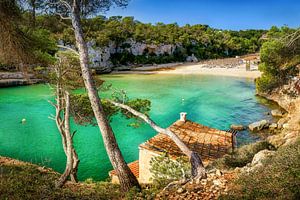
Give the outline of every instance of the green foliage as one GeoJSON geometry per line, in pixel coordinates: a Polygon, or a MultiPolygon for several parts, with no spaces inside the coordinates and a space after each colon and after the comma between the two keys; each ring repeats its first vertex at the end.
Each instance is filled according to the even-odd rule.
{"type": "Polygon", "coordinates": [[[175,160],[171,158],[166,154],[161,154],[163,155],[156,156],[152,158],[150,162],[150,167],[151,165],[150,171],[153,175],[152,177],[154,185],[159,188],[165,186],[169,183],[177,180],[189,178],[191,175],[191,166],[189,162],[186,157],[180,157],[175,160]]]}
{"type": "MultiPolygon", "coordinates": [[[[96,125],[96,121],[95,120],[93,111],[87,94],[72,94],[71,97],[71,114],[74,118],[74,121],[79,124],[84,125],[90,124],[95,125],[96,125]]],[[[136,121],[131,124],[130,125],[134,127],[139,127],[140,123],[141,123],[140,119],[134,116],[130,113],[126,111],[115,106],[105,99],[101,99],[102,106],[107,118],[111,121],[113,116],[119,113],[123,114],[127,119],[135,119],[136,121]]],[[[150,110],[151,103],[149,100],[139,99],[135,99],[131,100],[128,100],[125,104],[136,110],[145,114],[147,114],[150,110]]]]}
{"type": "Polygon", "coordinates": [[[272,27],[267,35],[268,39],[262,46],[260,51],[261,63],[259,66],[259,68],[263,73],[261,77],[256,82],[257,90],[261,92],[269,92],[278,87],[282,85],[287,83],[290,77],[298,74],[298,70],[297,65],[300,64],[300,57],[299,59],[300,52],[300,48],[298,45],[294,46],[290,45],[290,39],[286,39],[293,33],[297,33],[295,30],[284,27],[280,29],[276,27],[272,27]]]}
{"type": "MultiPolygon", "coordinates": [[[[89,98],[87,94],[72,94],[71,97],[71,106],[70,110],[75,122],[82,125],[86,125],[90,124],[95,125],[97,124],[95,120],[93,111],[89,98]]],[[[119,112],[119,108],[118,108],[114,106],[110,103],[105,100],[101,100],[105,114],[108,119],[111,119],[111,117],[119,112]]]]}
{"type": "MultiPolygon", "coordinates": [[[[146,115],[149,115],[149,113],[151,105],[151,101],[150,101],[146,99],[141,99],[137,98],[139,99],[135,99],[127,101],[126,104],[127,105],[135,110],[136,110],[146,115]]],[[[132,118],[134,117],[131,113],[126,110],[121,110],[122,114],[126,116],[128,118],[132,118]]]]}
{"type": "Polygon", "coordinates": [[[221,169],[227,169],[246,166],[247,164],[251,162],[255,154],[262,150],[267,149],[274,149],[274,147],[267,142],[265,141],[260,141],[255,143],[243,146],[239,148],[233,153],[225,156],[215,161],[211,164],[210,164],[209,168],[214,167],[221,169]]]}
{"type": "MultiPolygon", "coordinates": [[[[206,25],[192,25],[179,26],[177,23],[171,24],[158,23],[154,25],[141,23],[132,17],[127,17],[113,16],[109,18],[102,16],[98,16],[94,18],[82,19],[83,27],[87,41],[95,41],[98,47],[108,46],[110,42],[114,42],[119,50],[118,52],[112,55],[111,60],[114,65],[166,63],[171,62],[180,62],[185,61],[186,57],[193,54],[199,59],[206,59],[228,57],[257,52],[260,47],[262,42],[260,38],[265,31],[261,30],[251,30],[235,31],[214,29],[206,25]],[[129,45],[129,40],[150,44],[160,45],[163,44],[171,44],[177,46],[172,55],[155,55],[146,50],[143,55],[134,56],[131,52],[128,51],[129,45]]],[[[74,44],[74,35],[70,26],[70,21],[63,21],[56,17],[58,16],[42,15],[37,17],[37,27],[46,29],[51,31],[55,39],[61,39],[67,44],[74,44]]]]}
{"type": "Polygon", "coordinates": [[[32,49],[35,56],[36,64],[38,63],[46,65],[53,64],[55,61],[54,55],[58,50],[56,42],[51,36],[50,32],[48,30],[42,29],[33,29],[35,30],[30,30],[26,33],[31,36],[30,37],[32,41],[31,48],[32,49]]]}
{"type": "Polygon", "coordinates": [[[56,41],[50,36],[50,32],[43,29],[32,29],[28,27],[26,23],[22,17],[20,8],[19,7],[18,1],[2,0],[0,3],[0,46],[0,58],[1,62],[10,65],[17,65],[21,63],[26,67],[30,65],[42,64],[47,65],[55,62],[53,57],[57,49],[56,46],[56,41]]]}
{"type": "Polygon", "coordinates": [[[230,190],[228,195],[222,197],[221,199],[289,199],[300,199],[300,142],[299,140],[292,145],[280,147],[274,156],[270,157],[263,161],[263,166],[255,170],[249,174],[244,174],[238,178],[234,184],[234,187],[230,190]]]}

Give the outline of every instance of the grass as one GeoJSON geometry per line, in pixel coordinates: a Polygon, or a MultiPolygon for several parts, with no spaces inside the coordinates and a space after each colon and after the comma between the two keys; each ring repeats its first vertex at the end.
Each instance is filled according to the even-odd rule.
{"type": "Polygon", "coordinates": [[[221,199],[282,199],[290,200],[295,199],[300,199],[300,139],[294,144],[288,146],[284,146],[279,148],[274,156],[268,158],[263,161],[263,166],[258,168],[249,174],[243,174],[234,182],[232,187],[228,194],[228,195],[221,197],[221,199]]]}
{"type": "Polygon", "coordinates": [[[0,199],[121,199],[121,195],[119,192],[119,186],[107,182],[103,182],[79,183],[74,184],[69,182],[61,189],[56,189],[54,186],[55,181],[60,175],[50,170],[41,170],[41,168],[35,165],[29,164],[0,164],[0,199]]]}

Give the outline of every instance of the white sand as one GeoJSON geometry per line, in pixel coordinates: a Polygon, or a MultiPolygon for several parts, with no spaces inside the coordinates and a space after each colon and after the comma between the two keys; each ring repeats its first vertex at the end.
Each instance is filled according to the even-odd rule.
{"type": "Polygon", "coordinates": [[[239,77],[250,78],[254,79],[261,76],[261,72],[257,69],[257,65],[252,65],[251,67],[251,71],[246,71],[245,66],[246,65],[241,65],[237,67],[232,68],[212,67],[214,68],[205,67],[205,65],[201,64],[183,64],[185,65],[174,66],[167,69],[160,70],[160,68],[158,67],[140,67],[138,70],[134,71],[126,71],[114,72],[112,73],[119,74],[194,74],[209,75],[224,76],[239,77]]]}
{"type": "Polygon", "coordinates": [[[251,66],[251,71],[246,71],[245,66],[241,66],[233,68],[223,68],[219,67],[209,68],[205,67],[204,68],[202,64],[198,64],[196,65],[189,65],[177,67],[173,69],[161,71],[156,71],[156,73],[161,74],[197,74],[208,75],[225,76],[242,77],[249,78],[253,78],[253,79],[261,76],[261,72],[257,70],[257,66],[251,66]]]}

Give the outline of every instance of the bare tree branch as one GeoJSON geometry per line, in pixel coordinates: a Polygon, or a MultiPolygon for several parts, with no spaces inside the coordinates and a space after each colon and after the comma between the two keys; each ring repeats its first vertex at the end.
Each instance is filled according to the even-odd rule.
{"type": "Polygon", "coordinates": [[[118,107],[119,107],[128,111],[137,117],[138,117],[144,121],[151,126],[154,130],[158,132],[166,135],[170,137],[180,149],[190,160],[192,167],[192,172],[193,178],[199,179],[206,178],[206,174],[204,166],[200,157],[198,153],[190,150],[186,144],[182,142],[180,138],[174,133],[169,129],[164,129],[159,126],[152,120],[144,114],[139,112],[128,106],[124,104],[113,101],[109,99],[107,99],[107,101],[118,107]]]}
{"type": "Polygon", "coordinates": [[[75,50],[69,47],[61,45],[56,45],[60,48],[61,48],[69,50],[73,52],[74,53],[79,56],[79,53],[75,50]]]}

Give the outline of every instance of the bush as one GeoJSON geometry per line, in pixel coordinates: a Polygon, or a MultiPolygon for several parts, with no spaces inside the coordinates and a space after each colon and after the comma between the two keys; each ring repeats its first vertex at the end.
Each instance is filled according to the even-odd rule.
{"type": "Polygon", "coordinates": [[[188,158],[182,157],[180,157],[175,160],[170,158],[167,154],[165,154],[151,158],[150,165],[151,166],[150,170],[153,175],[152,177],[154,185],[159,188],[162,187],[166,186],[170,182],[190,177],[191,175],[191,168],[190,164],[187,159],[188,158]]]}
{"type": "Polygon", "coordinates": [[[291,145],[279,148],[275,155],[263,161],[263,166],[258,168],[250,174],[244,174],[237,179],[234,183],[232,188],[226,196],[221,197],[221,199],[300,199],[300,139],[297,142],[291,145]]]}
{"type": "Polygon", "coordinates": [[[260,51],[261,63],[259,66],[259,70],[263,72],[262,77],[256,81],[257,90],[260,92],[270,92],[274,89],[288,83],[288,81],[292,76],[296,76],[298,73],[297,65],[299,65],[300,61],[299,54],[300,50],[299,45],[289,45],[290,40],[285,39],[295,30],[291,30],[286,28],[278,29],[272,28],[268,34],[268,41],[263,44],[260,51]]]}
{"type": "Polygon", "coordinates": [[[207,167],[210,168],[215,167],[221,169],[227,169],[246,166],[247,164],[251,162],[255,154],[262,150],[267,149],[274,149],[274,147],[267,142],[265,141],[260,141],[255,143],[243,146],[238,149],[233,153],[228,155],[226,155],[222,158],[215,161],[207,167]]]}

